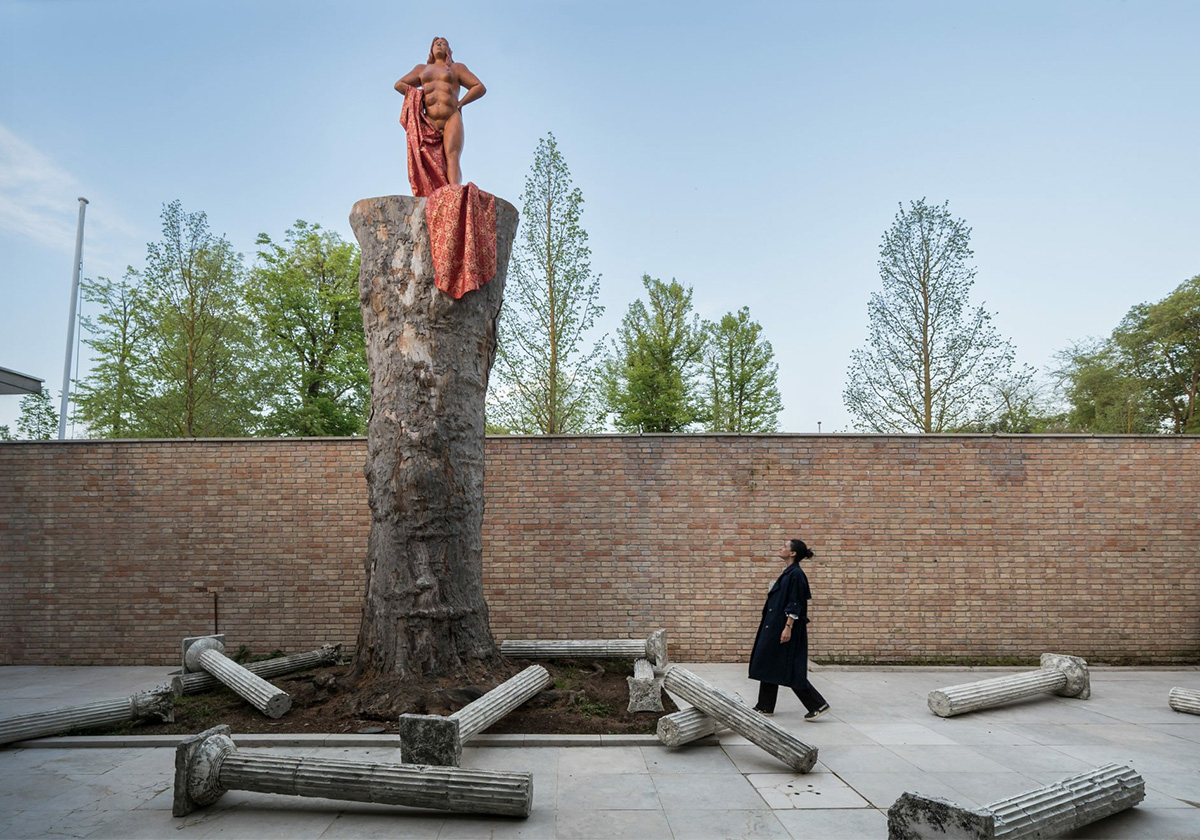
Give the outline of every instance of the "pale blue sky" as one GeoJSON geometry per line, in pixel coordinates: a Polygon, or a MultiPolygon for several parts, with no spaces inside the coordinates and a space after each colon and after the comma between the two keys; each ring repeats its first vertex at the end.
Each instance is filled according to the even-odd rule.
{"type": "MultiPolygon", "coordinates": [[[[1160,298],[1200,270],[1200,76],[1196,59],[1200,3],[1182,2],[929,2],[717,3],[497,2],[416,3],[295,0],[0,0],[0,365],[45,379],[56,395],[61,382],[78,195],[89,198],[83,273],[119,277],[128,263],[140,268],[164,203],[178,198],[250,258],[260,230],[278,239],[295,218],[318,222],[350,239],[348,210],[359,197],[408,192],[394,80],[424,58],[433,35],[442,35],[488,87],[488,96],[466,108],[465,178],[517,204],[538,138],[553,130],[586,202],[583,218],[607,310],[601,330],[612,334],[646,273],[693,286],[696,310],[708,319],[747,305],[774,346],[780,368],[784,432],[849,429],[841,398],[849,352],[865,342],[867,297],[879,288],[877,246],[901,201],[944,201],[972,226],[977,276],[973,301],[985,304],[1024,362],[1043,368],[1072,340],[1109,333],[1132,304],[1160,298]]],[[[0,424],[16,420],[19,398],[0,396],[0,424]]]]}

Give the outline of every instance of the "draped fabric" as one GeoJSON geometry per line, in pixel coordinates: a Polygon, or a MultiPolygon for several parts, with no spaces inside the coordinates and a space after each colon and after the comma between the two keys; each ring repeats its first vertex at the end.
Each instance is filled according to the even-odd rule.
{"type": "Polygon", "coordinates": [[[449,186],[443,142],[443,132],[429,121],[423,108],[424,90],[412,86],[406,95],[400,119],[406,131],[408,175],[414,196],[427,198],[425,212],[431,242],[436,286],[457,300],[490,281],[496,273],[495,197],[472,184],[449,186]]]}
{"type": "Polygon", "coordinates": [[[430,233],[436,286],[456,299],[486,284],[496,274],[495,197],[469,183],[461,186],[446,186],[436,190],[426,202],[426,219],[430,233]]]}
{"type": "Polygon", "coordinates": [[[410,87],[405,97],[400,119],[407,136],[407,170],[414,197],[427,197],[437,189],[448,184],[447,171],[443,142],[443,132],[428,119],[424,110],[424,91],[417,87],[410,87]]]}

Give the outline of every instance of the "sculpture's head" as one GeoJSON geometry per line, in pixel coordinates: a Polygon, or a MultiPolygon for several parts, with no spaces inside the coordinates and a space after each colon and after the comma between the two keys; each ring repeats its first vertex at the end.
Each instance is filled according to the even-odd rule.
{"type": "Polygon", "coordinates": [[[448,42],[445,38],[440,36],[434,38],[431,44],[429,56],[427,63],[432,63],[439,58],[444,59],[447,64],[453,63],[452,56],[452,52],[448,42]]]}

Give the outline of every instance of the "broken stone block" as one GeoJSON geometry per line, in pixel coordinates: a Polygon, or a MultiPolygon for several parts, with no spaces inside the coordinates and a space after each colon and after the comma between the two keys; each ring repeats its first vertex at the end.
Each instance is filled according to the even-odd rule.
{"type": "Polygon", "coordinates": [[[693,707],[666,715],[659,719],[656,730],[657,738],[667,746],[679,746],[715,733],[719,726],[714,719],[699,709],[693,707]]]}
{"type": "Polygon", "coordinates": [[[647,659],[637,659],[634,663],[634,675],[627,678],[630,697],[628,707],[628,712],[662,712],[664,708],[662,702],[662,678],[655,675],[654,668],[647,659]]]}
{"type": "Polygon", "coordinates": [[[547,670],[543,666],[533,665],[492,689],[471,703],[449,716],[404,714],[399,717],[399,731],[401,742],[401,758],[404,763],[452,766],[460,765],[462,745],[550,685],[551,679],[547,670]]]}
{"type": "MultiPolygon", "coordinates": [[[[250,663],[244,666],[250,672],[264,679],[339,662],[341,657],[341,644],[331,645],[327,644],[313,651],[250,663]]],[[[222,683],[206,671],[181,674],[173,678],[171,685],[176,697],[212,689],[222,683]]]]}
{"type": "Polygon", "coordinates": [[[1168,698],[1170,707],[1178,712],[1200,715],[1200,691],[1191,690],[1180,687],[1175,687],[1170,690],[1168,698]]]}
{"type": "Polygon", "coordinates": [[[532,799],[532,773],[386,764],[344,760],[238,752],[227,726],[218,726],[184,740],[177,746],[172,814],[180,818],[217,801],[228,789],[462,812],[528,817],[532,799]]]}
{"type": "Polygon", "coordinates": [[[666,668],[668,661],[666,631],[660,628],[644,640],[601,640],[585,641],[563,640],[511,640],[501,643],[501,652],[510,658],[531,659],[612,658],[647,658],[658,668],[666,668]]]}
{"type": "Polygon", "coordinates": [[[118,725],[129,721],[154,716],[171,723],[174,719],[172,692],[165,686],[123,698],[59,708],[0,719],[0,745],[70,731],[118,725]]]}
{"type": "Polygon", "coordinates": [[[1046,653],[1041,656],[1039,670],[1018,674],[1001,676],[980,681],[948,687],[930,692],[927,699],[928,707],[938,716],[947,717],[1004,704],[1014,700],[1043,693],[1086,699],[1090,698],[1090,678],[1086,661],[1076,656],[1046,653]]]}
{"type": "Polygon", "coordinates": [[[889,840],[931,840],[935,838],[954,838],[958,840],[1021,840],[1025,838],[1049,838],[1074,830],[1136,805],[1144,798],[1144,780],[1130,767],[1110,764],[977,808],[963,807],[943,799],[906,792],[888,809],[889,840]]]}
{"type": "Polygon", "coordinates": [[[732,696],[710,684],[691,672],[677,666],[672,666],[665,672],[664,687],[774,756],[800,773],[807,773],[815,764],[818,753],[817,748],[804,743],[769,719],[752,710],[732,696]]]}
{"type": "Polygon", "coordinates": [[[207,672],[272,719],[279,718],[291,708],[291,699],[289,695],[224,655],[224,634],[212,636],[190,637],[182,640],[184,674],[201,671],[207,672]]]}

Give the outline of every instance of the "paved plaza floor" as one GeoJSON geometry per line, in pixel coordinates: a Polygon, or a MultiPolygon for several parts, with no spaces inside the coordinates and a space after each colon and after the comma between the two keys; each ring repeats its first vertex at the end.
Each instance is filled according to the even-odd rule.
{"type": "MultiPolygon", "coordinates": [[[[527,820],[493,818],[234,791],[214,805],[180,820],[171,816],[174,749],[126,738],[119,746],[63,748],[62,743],[90,744],[96,739],[50,740],[0,747],[0,838],[504,838],[886,838],[886,809],[905,790],[979,806],[1109,762],[1128,764],[1145,778],[1147,796],[1141,805],[1066,836],[1074,838],[1200,838],[1200,717],[1172,711],[1166,701],[1172,686],[1200,689],[1200,668],[1134,669],[1100,667],[1092,670],[1092,699],[1084,701],[1046,695],[949,719],[938,718],[926,709],[926,694],[933,689],[1026,669],[880,668],[823,668],[812,675],[833,710],[817,722],[804,722],[802,708],[790,693],[782,693],[775,721],[820,750],[814,771],[802,776],[733,733],[675,749],[648,739],[577,739],[572,746],[530,746],[534,739],[496,737],[464,750],[463,766],[528,771],[534,775],[533,813],[527,820]]],[[[163,682],[170,668],[11,667],[0,668],[0,716],[120,696],[163,682]]],[[[361,736],[356,739],[285,735],[273,745],[241,748],[390,762],[400,760],[395,737],[361,736]]],[[[684,666],[753,704],[757,685],[747,679],[743,665],[698,664],[684,666]]]]}

